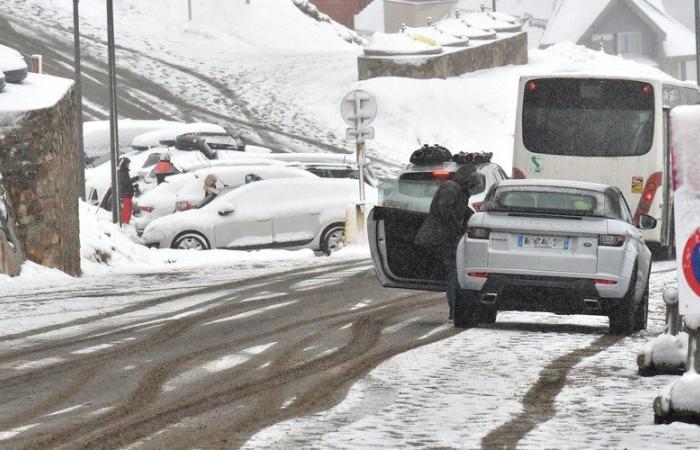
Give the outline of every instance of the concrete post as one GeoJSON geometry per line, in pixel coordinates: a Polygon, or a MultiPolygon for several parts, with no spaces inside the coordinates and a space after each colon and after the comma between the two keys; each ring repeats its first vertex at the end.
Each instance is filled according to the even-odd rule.
{"type": "Polygon", "coordinates": [[[42,55],[36,54],[30,56],[31,61],[31,65],[30,70],[32,73],[41,74],[43,73],[43,59],[42,55]]]}
{"type": "Polygon", "coordinates": [[[117,223],[121,224],[120,198],[117,180],[117,165],[119,148],[118,133],[117,91],[114,32],[113,5],[113,0],[107,0],[107,9],[108,55],[110,106],[110,123],[111,165],[112,207],[112,215],[113,223],[117,223]]]}
{"type": "Polygon", "coordinates": [[[86,199],[85,184],[85,160],[83,136],[83,121],[82,88],[82,82],[80,42],[79,13],[79,0],[73,0],[74,30],[74,74],[76,105],[76,120],[79,164],[80,166],[79,171],[80,197],[83,201],[86,199]]]}
{"type": "Polygon", "coordinates": [[[666,328],[667,334],[677,336],[680,331],[681,325],[681,318],[679,313],[678,296],[678,289],[669,286],[663,293],[663,299],[666,305],[666,328]]]}

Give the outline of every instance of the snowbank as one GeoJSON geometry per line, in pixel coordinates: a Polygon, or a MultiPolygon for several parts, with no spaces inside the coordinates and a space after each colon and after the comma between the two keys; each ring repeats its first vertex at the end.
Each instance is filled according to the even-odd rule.
{"type": "Polygon", "coordinates": [[[0,125],[14,125],[26,112],[45,109],[53,106],[63,98],[72,86],[72,80],[45,75],[39,75],[30,73],[21,84],[7,84],[5,89],[0,95],[0,125]]]}
{"type": "Polygon", "coordinates": [[[644,374],[649,373],[674,373],[683,372],[687,366],[688,346],[688,334],[681,332],[678,336],[674,336],[667,334],[662,334],[658,336],[652,341],[646,344],[640,355],[641,360],[644,364],[640,364],[640,373],[644,374]]]}

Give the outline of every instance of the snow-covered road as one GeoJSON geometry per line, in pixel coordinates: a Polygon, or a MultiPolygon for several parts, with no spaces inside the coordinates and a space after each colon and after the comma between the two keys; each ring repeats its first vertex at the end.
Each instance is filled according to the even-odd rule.
{"type": "Polygon", "coordinates": [[[0,399],[5,406],[0,413],[0,448],[46,448],[58,445],[168,447],[322,448],[641,448],[691,448],[682,442],[698,442],[700,429],[686,425],[654,426],[651,401],[671,377],[643,378],[636,374],[636,352],[663,328],[661,292],[676,277],[672,262],[654,264],[649,329],[628,338],[607,335],[607,318],[526,313],[501,313],[495,325],[458,332],[445,322],[442,296],[380,288],[366,259],[347,259],[281,271],[282,267],[244,271],[224,268],[149,275],[120,275],[89,287],[66,285],[0,298],[6,308],[0,320],[0,399]]]}
{"type": "Polygon", "coordinates": [[[468,330],[452,337],[397,356],[381,364],[353,386],[345,400],[330,410],[280,423],[262,431],[248,441],[245,448],[316,448],[320,449],[397,448],[695,448],[700,436],[700,428],[683,424],[653,426],[652,400],[673,377],[644,378],[637,375],[636,354],[649,339],[663,330],[664,309],[661,294],[664,287],[675,282],[676,275],[667,263],[656,263],[651,288],[649,329],[628,338],[607,335],[607,319],[587,316],[564,317],[537,313],[500,313],[495,326],[468,330]]]}

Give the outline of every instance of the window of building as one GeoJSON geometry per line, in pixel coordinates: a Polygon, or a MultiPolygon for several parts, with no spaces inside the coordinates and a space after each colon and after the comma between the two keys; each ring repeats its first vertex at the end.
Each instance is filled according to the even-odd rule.
{"type": "Polygon", "coordinates": [[[642,53],[642,47],[641,42],[642,38],[640,32],[623,32],[617,34],[617,41],[618,53],[622,55],[638,55],[642,53]]]}

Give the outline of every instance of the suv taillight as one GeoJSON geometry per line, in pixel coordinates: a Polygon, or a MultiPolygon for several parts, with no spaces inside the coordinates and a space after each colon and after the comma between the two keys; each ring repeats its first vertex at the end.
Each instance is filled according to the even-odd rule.
{"type": "Polygon", "coordinates": [[[486,228],[478,227],[468,227],[467,234],[470,239],[489,239],[490,233],[490,229],[486,228]]]}
{"type": "Polygon", "coordinates": [[[483,204],[483,202],[476,202],[472,205],[475,212],[479,212],[483,204]]]}
{"type": "Polygon", "coordinates": [[[619,235],[599,235],[599,246],[617,247],[621,247],[625,242],[625,236],[619,235]]]}
{"type": "Polygon", "coordinates": [[[432,172],[432,177],[435,179],[444,181],[450,179],[454,174],[455,173],[448,170],[436,170],[432,172]]]}

